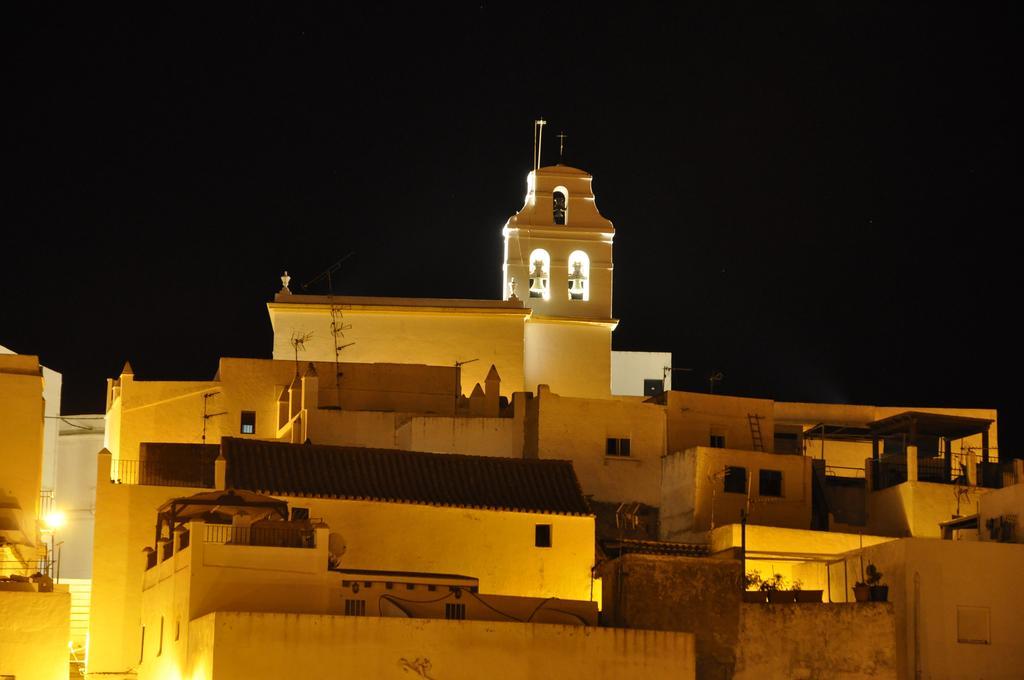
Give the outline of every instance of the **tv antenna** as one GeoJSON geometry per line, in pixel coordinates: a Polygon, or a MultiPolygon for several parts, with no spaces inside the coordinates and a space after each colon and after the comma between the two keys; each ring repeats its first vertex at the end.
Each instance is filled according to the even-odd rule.
{"type": "Polygon", "coordinates": [[[689,368],[679,368],[665,365],[663,368],[663,372],[662,391],[665,392],[665,384],[666,380],[670,377],[673,372],[692,372],[693,369],[689,368]]]}
{"type": "Polygon", "coordinates": [[[313,336],[313,331],[305,332],[293,331],[289,342],[292,346],[294,351],[296,377],[299,376],[298,352],[306,350],[306,344],[313,336]]]}
{"type": "Polygon", "coordinates": [[[723,372],[715,370],[711,373],[709,377],[709,393],[714,395],[714,388],[716,383],[720,383],[725,377],[723,372]]]}
{"type": "Polygon", "coordinates": [[[202,443],[206,444],[207,428],[207,423],[210,419],[218,416],[225,415],[228,411],[224,411],[213,413],[209,413],[208,408],[208,402],[210,398],[217,396],[221,393],[214,391],[214,392],[203,393],[203,418],[202,443]]]}
{"type": "Polygon", "coordinates": [[[455,387],[454,391],[455,395],[455,410],[457,411],[460,388],[461,368],[464,365],[478,361],[480,359],[477,358],[461,361],[454,361],[455,373],[455,387]]]}
{"type": "Polygon", "coordinates": [[[325,270],[302,286],[303,290],[307,290],[312,285],[326,278],[328,287],[328,299],[331,317],[330,331],[333,341],[332,345],[335,359],[335,381],[339,406],[340,404],[340,378],[342,374],[340,370],[340,354],[342,350],[356,343],[353,342],[343,343],[344,332],[352,328],[351,324],[345,324],[342,308],[334,302],[333,274],[340,269],[344,262],[355,255],[354,251],[348,253],[325,270]]]}

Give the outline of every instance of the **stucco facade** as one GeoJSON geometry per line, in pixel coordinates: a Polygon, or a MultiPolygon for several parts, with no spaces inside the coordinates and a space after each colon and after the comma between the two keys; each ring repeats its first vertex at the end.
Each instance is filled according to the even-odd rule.
{"type": "Polygon", "coordinates": [[[0,677],[9,677],[28,680],[62,680],[68,677],[68,648],[70,609],[70,594],[65,590],[58,589],[54,592],[12,591],[0,583],[0,677]]]}
{"type": "Polygon", "coordinates": [[[6,542],[21,546],[26,550],[38,544],[39,500],[43,474],[44,428],[44,382],[37,356],[0,354],[0,436],[2,440],[3,458],[0,478],[0,520],[6,542]]]}
{"type": "Polygon", "coordinates": [[[484,677],[506,680],[530,680],[541,677],[580,679],[686,680],[695,678],[693,636],[685,633],[494,622],[217,612],[194,622],[185,677],[215,680],[277,678],[286,676],[392,678],[427,677],[473,680],[484,677]]]}
{"type": "Polygon", "coordinates": [[[895,610],[899,679],[911,680],[919,677],[946,680],[958,678],[981,678],[1003,680],[1020,677],[1020,669],[1024,667],[1024,648],[1020,644],[1021,613],[1024,609],[1024,593],[1014,585],[1024,566],[1024,546],[1016,544],[912,538],[871,546],[831,568],[833,579],[858,580],[862,564],[873,563],[881,572],[895,610]],[[850,574],[843,576],[844,567],[850,574]]]}

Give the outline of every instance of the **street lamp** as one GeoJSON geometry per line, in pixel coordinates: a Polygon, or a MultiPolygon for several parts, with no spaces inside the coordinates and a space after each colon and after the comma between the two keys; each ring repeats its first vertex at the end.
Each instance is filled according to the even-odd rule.
{"type": "Polygon", "coordinates": [[[66,516],[61,510],[54,510],[44,516],[43,520],[44,526],[50,533],[51,550],[50,551],[50,567],[51,575],[55,575],[55,582],[59,582],[59,561],[57,561],[57,568],[55,573],[53,568],[55,561],[56,550],[57,546],[55,538],[58,529],[62,527],[66,522],[66,516]]]}

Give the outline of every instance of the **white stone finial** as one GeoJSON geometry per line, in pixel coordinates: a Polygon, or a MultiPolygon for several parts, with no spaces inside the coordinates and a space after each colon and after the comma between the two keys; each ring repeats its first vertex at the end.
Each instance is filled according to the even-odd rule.
{"type": "Polygon", "coordinates": [[[286,269],[283,274],[280,278],[282,285],[281,294],[292,294],[289,288],[289,284],[291,279],[286,269]]]}

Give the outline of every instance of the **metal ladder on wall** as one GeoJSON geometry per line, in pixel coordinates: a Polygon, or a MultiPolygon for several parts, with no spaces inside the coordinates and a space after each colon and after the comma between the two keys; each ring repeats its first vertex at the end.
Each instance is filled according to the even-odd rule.
{"type": "Polygon", "coordinates": [[[748,418],[752,439],[752,448],[756,451],[764,451],[764,447],[760,424],[761,416],[758,414],[754,414],[748,413],[748,418]]]}

